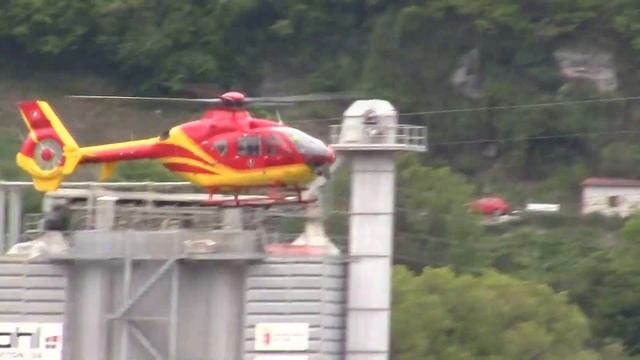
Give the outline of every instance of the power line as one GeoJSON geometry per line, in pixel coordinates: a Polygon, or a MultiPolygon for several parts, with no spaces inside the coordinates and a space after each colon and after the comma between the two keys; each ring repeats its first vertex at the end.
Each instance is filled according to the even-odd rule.
{"type": "Polygon", "coordinates": [[[565,134],[550,135],[530,136],[516,137],[510,138],[478,139],[458,140],[428,143],[429,146],[448,145],[473,144],[482,143],[509,142],[513,142],[533,140],[553,139],[564,138],[587,136],[615,135],[628,134],[636,134],[640,133],[640,130],[622,130],[618,131],[585,132],[581,132],[565,134]]]}
{"type": "Polygon", "coordinates": [[[526,104],[512,105],[481,107],[467,108],[447,109],[404,113],[398,114],[403,116],[418,115],[443,114],[452,113],[499,110],[511,110],[515,109],[538,108],[569,105],[614,102],[640,100],[640,96],[632,96],[630,97],[620,97],[601,99],[589,99],[568,101],[564,101],[540,103],[526,104]]]}
{"type": "MultiPolygon", "coordinates": [[[[458,108],[435,110],[431,110],[412,112],[398,113],[398,117],[408,116],[446,114],[495,110],[507,110],[528,109],[543,108],[556,106],[579,105],[583,104],[616,102],[633,101],[640,100],[640,96],[630,96],[628,97],[617,97],[601,99],[589,99],[566,101],[546,102],[540,103],[492,106],[464,108],[458,108]]],[[[329,117],[327,118],[306,119],[292,120],[296,122],[336,121],[342,120],[342,117],[329,117]]]]}

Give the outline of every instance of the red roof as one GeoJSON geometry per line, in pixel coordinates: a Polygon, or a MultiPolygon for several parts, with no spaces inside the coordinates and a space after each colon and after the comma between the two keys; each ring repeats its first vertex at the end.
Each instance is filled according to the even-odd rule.
{"type": "Polygon", "coordinates": [[[582,182],[582,186],[603,187],[640,187],[640,180],[633,179],[613,178],[587,178],[582,182]]]}

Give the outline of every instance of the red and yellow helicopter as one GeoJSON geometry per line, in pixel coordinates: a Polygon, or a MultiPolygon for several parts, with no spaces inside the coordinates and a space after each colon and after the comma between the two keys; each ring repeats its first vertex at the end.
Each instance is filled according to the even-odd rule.
{"type": "Polygon", "coordinates": [[[47,101],[40,100],[19,102],[18,106],[29,133],[16,157],[17,164],[33,178],[34,187],[39,191],[54,191],[59,187],[64,177],[74,172],[79,164],[103,163],[100,179],[105,180],[114,172],[115,162],[142,159],[158,159],[168,169],[209,192],[209,202],[214,204],[213,195],[218,192],[230,192],[234,195],[233,204],[242,205],[238,196],[242,191],[253,188],[270,188],[268,199],[273,202],[291,198],[277,194],[279,190],[296,192],[295,202],[304,202],[300,194],[310,182],[319,176],[328,176],[328,168],[336,159],[335,152],[322,141],[294,128],[286,126],[279,121],[255,118],[244,108],[248,104],[287,104],[311,100],[331,100],[332,96],[298,96],[267,98],[250,98],[239,92],[232,91],[211,99],[104,96],[71,96],[77,98],[125,99],[198,102],[214,105],[203,112],[201,118],[174,127],[156,137],[139,140],[84,147],[78,145],[47,101]]]}

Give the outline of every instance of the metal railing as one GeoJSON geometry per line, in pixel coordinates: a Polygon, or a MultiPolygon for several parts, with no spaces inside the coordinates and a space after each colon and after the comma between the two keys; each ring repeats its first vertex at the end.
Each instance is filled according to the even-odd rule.
{"type": "Polygon", "coordinates": [[[427,148],[427,128],[423,126],[401,124],[393,125],[371,124],[354,124],[350,125],[330,125],[330,140],[331,144],[349,145],[349,144],[368,145],[403,145],[409,148],[424,150],[427,148]]]}
{"type": "MultiPolygon", "coordinates": [[[[173,183],[139,183],[107,184],[107,188],[112,184],[113,189],[105,189],[100,183],[72,183],[71,187],[48,193],[44,198],[54,202],[64,201],[69,218],[67,231],[71,232],[97,229],[98,209],[102,205],[94,200],[105,195],[114,195],[118,198],[115,210],[113,226],[114,230],[159,231],[187,229],[198,231],[224,230],[229,228],[229,221],[240,221],[237,225],[244,230],[256,232],[257,239],[263,247],[272,244],[293,242],[304,231],[305,213],[299,206],[283,206],[266,209],[260,208],[239,208],[239,220],[230,220],[228,209],[216,207],[202,206],[202,201],[207,198],[207,194],[175,192],[176,188],[189,187],[190,184],[173,183]],[[155,191],[147,191],[150,186],[155,191]],[[130,192],[130,188],[137,189],[130,192]]],[[[21,218],[19,237],[16,242],[10,242],[9,246],[18,242],[32,240],[43,234],[44,212],[26,213],[21,218]]],[[[3,182],[0,186],[19,187],[33,186],[30,182],[3,182]]],[[[51,207],[47,205],[44,210],[51,207]]]]}
{"type": "Polygon", "coordinates": [[[28,213],[23,216],[22,232],[21,237],[22,241],[31,240],[35,238],[42,233],[43,229],[43,214],[39,213],[28,213]]]}

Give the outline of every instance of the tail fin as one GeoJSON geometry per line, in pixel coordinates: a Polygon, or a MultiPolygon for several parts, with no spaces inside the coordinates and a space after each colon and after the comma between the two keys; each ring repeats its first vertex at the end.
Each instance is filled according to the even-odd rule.
{"type": "Polygon", "coordinates": [[[70,174],[74,171],[82,157],[79,147],[48,103],[44,101],[27,101],[18,104],[22,117],[29,130],[28,136],[23,143],[20,151],[16,157],[17,165],[32,176],[35,188],[39,191],[51,191],[57,189],[65,176],[70,174]]]}

